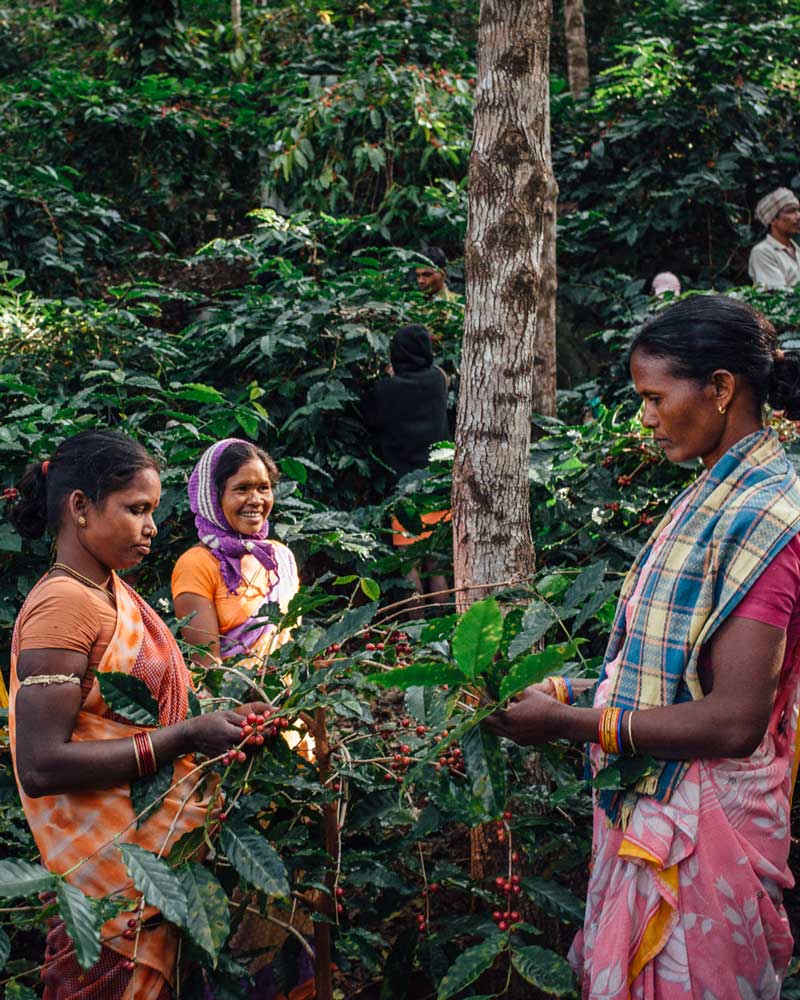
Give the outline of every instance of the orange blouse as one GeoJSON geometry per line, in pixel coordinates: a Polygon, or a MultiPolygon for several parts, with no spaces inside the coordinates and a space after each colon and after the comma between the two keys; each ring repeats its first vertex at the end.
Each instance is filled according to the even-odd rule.
{"type": "MultiPolygon", "coordinates": [[[[243,582],[234,593],[229,593],[222,576],[219,562],[207,547],[198,544],[180,556],[174,568],[171,580],[173,599],[184,593],[192,593],[206,598],[212,602],[216,611],[221,634],[225,634],[255,615],[267,599],[274,584],[274,576],[254,556],[247,554],[241,560],[243,582]]],[[[282,612],[286,612],[289,602],[300,587],[296,565],[288,547],[273,541],[279,568],[279,582],[277,600],[282,612]]]]}

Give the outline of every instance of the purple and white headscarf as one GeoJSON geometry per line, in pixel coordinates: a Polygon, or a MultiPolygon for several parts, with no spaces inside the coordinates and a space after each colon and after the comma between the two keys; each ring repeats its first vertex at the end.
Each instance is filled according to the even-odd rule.
{"type": "MultiPolygon", "coordinates": [[[[243,582],[241,560],[246,553],[252,555],[268,570],[278,576],[278,562],[273,544],[267,540],[269,524],[267,519],[259,533],[245,536],[233,530],[224,515],[215,483],[216,470],[223,454],[230,445],[237,444],[253,445],[239,439],[231,438],[219,441],[205,451],[191,474],[188,485],[190,507],[195,516],[195,524],[199,539],[219,561],[223,580],[230,593],[235,592],[243,582]]],[[[278,584],[276,579],[272,592],[278,584]]]]}

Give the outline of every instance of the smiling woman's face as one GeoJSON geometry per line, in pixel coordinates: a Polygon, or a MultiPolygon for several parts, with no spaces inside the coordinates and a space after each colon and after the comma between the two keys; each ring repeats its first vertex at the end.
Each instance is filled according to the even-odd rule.
{"type": "Polygon", "coordinates": [[[701,457],[708,467],[711,458],[720,447],[724,424],[718,409],[715,389],[711,382],[705,385],[690,379],[677,377],[671,373],[671,359],[646,354],[643,350],[635,350],[631,358],[630,369],[635,388],[643,401],[642,424],[652,430],[655,443],[661,446],[670,461],[677,463],[701,457]]]}
{"type": "Polygon", "coordinates": [[[273,503],[273,495],[269,474],[263,462],[256,456],[245,461],[225,482],[224,490],[220,498],[222,510],[231,528],[243,535],[252,535],[260,532],[272,509],[273,503]]]}

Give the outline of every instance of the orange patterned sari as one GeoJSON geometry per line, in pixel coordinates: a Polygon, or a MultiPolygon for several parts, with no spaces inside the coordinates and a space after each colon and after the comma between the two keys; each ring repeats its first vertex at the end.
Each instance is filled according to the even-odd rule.
{"type": "MultiPolygon", "coordinates": [[[[49,870],[62,875],[89,895],[130,898],[132,910],[138,911],[139,893],[128,876],[115,841],[137,845],[166,857],[173,844],[185,833],[204,824],[215,790],[216,778],[198,787],[204,777],[189,755],[174,761],[173,787],[157,809],[136,829],[129,784],[97,791],[75,792],[32,798],[25,794],[16,775],[23,806],[43,863],[49,870]]],[[[165,920],[150,929],[142,929],[136,941],[123,938],[130,912],[107,921],[102,930],[103,951],[100,962],[85,973],[79,968],[60,919],[48,935],[45,998],[62,1000],[78,995],[85,1000],[159,1000],[171,994],[179,933],[165,920]]],[[[95,672],[124,672],[143,681],[159,704],[159,726],[171,725],[186,719],[191,678],[175,641],[165,624],[137,594],[114,574],[117,615],[115,632],[95,672]]],[[[80,709],[72,737],[76,742],[128,738],[145,727],[132,725],[112,713],[103,700],[96,677],[80,709]]],[[[15,705],[19,682],[16,671],[18,640],[16,627],[12,643],[10,698],[10,738],[15,767],[16,728],[15,705]]],[[[159,916],[153,907],[143,907],[142,920],[159,916]]]]}

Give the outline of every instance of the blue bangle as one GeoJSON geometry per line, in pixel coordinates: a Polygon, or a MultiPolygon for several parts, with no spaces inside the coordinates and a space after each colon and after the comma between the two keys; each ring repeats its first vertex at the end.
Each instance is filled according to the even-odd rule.
{"type": "Polygon", "coordinates": [[[573,687],[571,682],[569,678],[563,676],[563,680],[566,686],[568,694],[568,704],[570,705],[574,704],[575,700],[575,695],[573,687]]]}
{"type": "Polygon", "coordinates": [[[622,734],[622,725],[625,713],[625,711],[621,711],[617,723],[617,753],[621,755],[623,753],[622,734]]]}

